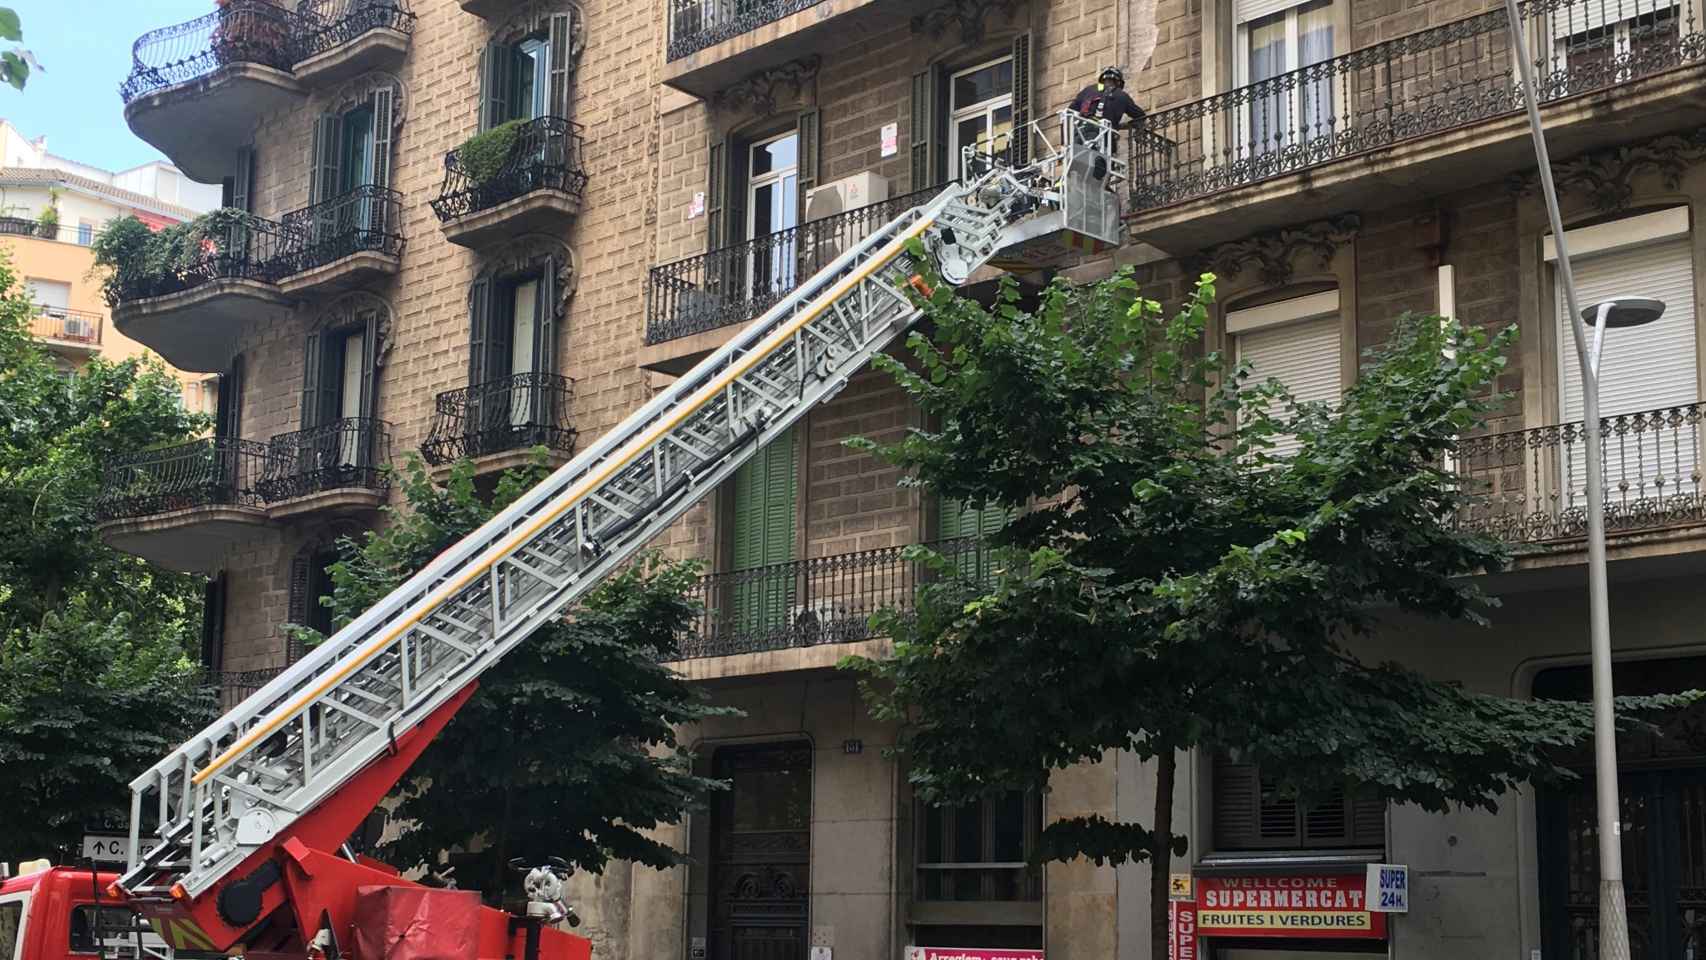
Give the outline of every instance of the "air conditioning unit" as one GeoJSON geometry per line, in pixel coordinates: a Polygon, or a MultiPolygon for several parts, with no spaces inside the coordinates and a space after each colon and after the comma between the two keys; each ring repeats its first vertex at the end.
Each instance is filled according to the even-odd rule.
{"type": "Polygon", "coordinates": [[[839,216],[889,199],[888,180],[873,173],[865,172],[813,188],[807,192],[804,226],[799,231],[803,263],[812,267],[808,273],[828,263],[892,218],[893,212],[872,210],[863,215],[839,216]]]}
{"type": "Polygon", "coordinates": [[[800,642],[805,644],[832,643],[861,638],[865,632],[865,618],[855,616],[845,604],[833,600],[821,599],[804,604],[795,604],[790,607],[788,622],[800,642]]]}
{"type": "Polygon", "coordinates": [[[805,220],[810,222],[889,199],[889,181],[873,172],[864,172],[807,190],[805,220]]]}
{"type": "Polygon", "coordinates": [[[67,317],[62,320],[62,327],[65,339],[80,340],[92,340],[94,335],[93,324],[84,318],[74,317],[67,317]]]}

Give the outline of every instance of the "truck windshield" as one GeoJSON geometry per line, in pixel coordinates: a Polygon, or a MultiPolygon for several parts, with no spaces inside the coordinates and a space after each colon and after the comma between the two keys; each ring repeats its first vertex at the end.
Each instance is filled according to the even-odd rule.
{"type": "Polygon", "coordinates": [[[18,936],[22,921],[25,902],[21,900],[15,900],[10,902],[0,903],[0,960],[14,960],[17,947],[18,936]]]}
{"type": "MultiPolygon", "coordinates": [[[[146,920],[126,907],[83,904],[73,908],[70,919],[69,950],[79,953],[99,953],[104,942],[134,937],[138,931],[148,932],[146,920]]],[[[1,955],[0,960],[8,960],[1,955]]]]}

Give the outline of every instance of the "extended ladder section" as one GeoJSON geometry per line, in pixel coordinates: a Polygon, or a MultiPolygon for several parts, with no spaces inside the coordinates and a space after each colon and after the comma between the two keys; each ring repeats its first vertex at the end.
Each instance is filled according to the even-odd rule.
{"type": "Polygon", "coordinates": [[[813,407],[838,393],[853,375],[921,314],[909,288],[920,273],[911,242],[956,268],[946,273],[955,283],[1002,248],[1005,233],[1059,197],[1060,156],[1016,170],[998,167],[968,186],[954,186],[874,231],[593,445],[132,783],[130,863],[119,884],[135,898],[196,897],[385,752],[395,739],[459,692],[540,626],[562,616],[580,598],[813,407]]]}

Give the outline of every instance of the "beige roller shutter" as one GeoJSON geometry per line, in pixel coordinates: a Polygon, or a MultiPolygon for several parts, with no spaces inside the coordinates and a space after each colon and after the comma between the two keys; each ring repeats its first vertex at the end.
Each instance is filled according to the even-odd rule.
{"type": "MultiPolygon", "coordinates": [[[[1335,314],[1240,333],[1235,338],[1238,362],[1250,364],[1254,384],[1274,379],[1284,384],[1298,401],[1337,401],[1341,393],[1341,320],[1335,314]]],[[[1274,452],[1282,456],[1295,452],[1299,445],[1293,438],[1285,437],[1277,440],[1274,452]]],[[[1273,411],[1277,415],[1284,415],[1284,411],[1273,411]]]]}

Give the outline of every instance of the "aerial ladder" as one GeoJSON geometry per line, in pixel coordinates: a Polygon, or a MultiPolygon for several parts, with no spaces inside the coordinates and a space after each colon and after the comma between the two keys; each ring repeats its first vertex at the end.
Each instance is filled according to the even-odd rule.
{"type": "MultiPolygon", "coordinates": [[[[1066,113],[1053,139],[1038,123],[1017,132],[1015,148],[995,157],[968,147],[962,168],[976,173],[865,236],[607,434],[131,783],[128,864],[113,890],[139,907],[168,940],[221,954],[349,956],[363,891],[411,886],[384,864],[350,853],[343,845],[474,690],[479,677],[536,629],[554,620],[814,406],[836,395],[860,369],[920,317],[927,257],[943,280],[958,286],[991,260],[1035,267],[1040,246],[1079,251],[1118,243],[1118,185],[1125,174],[1108,127],[1066,113]]],[[[500,911],[480,908],[475,958],[585,960],[589,942],[500,911]]]]}

